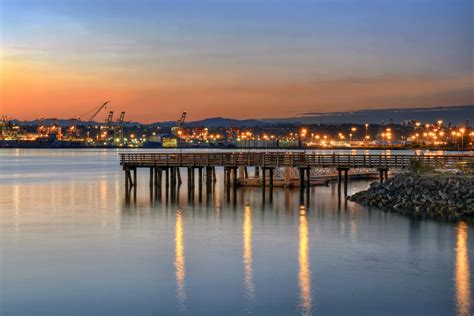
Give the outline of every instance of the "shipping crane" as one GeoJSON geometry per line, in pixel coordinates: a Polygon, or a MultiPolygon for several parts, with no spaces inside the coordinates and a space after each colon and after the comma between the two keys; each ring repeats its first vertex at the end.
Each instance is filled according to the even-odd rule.
{"type": "MultiPolygon", "coordinates": [[[[67,132],[68,139],[72,139],[75,137],[79,137],[81,133],[81,129],[79,128],[78,123],[83,117],[92,113],[93,113],[89,118],[87,121],[88,122],[92,121],[100,112],[103,109],[107,109],[107,104],[111,101],[107,101],[102,104],[102,105],[95,107],[84,113],[80,115],[75,118],[71,119],[71,125],[68,127],[67,132]]],[[[89,132],[87,132],[87,135],[89,135],[89,132]]],[[[40,134],[39,131],[38,134],[40,134]]]]}
{"type": "Polygon", "coordinates": [[[84,113],[77,117],[78,121],[79,120],[85,116],[91,114],[89,113],[94,113],[86,120],[90,122],[91,121],[100,113],[102,109],[106,109],[107,104],[111,101],[106,101],[101,105],[97,107],[95,107],[88,111],[84,113]]]}
{"type": "Polygon", "coordinates": [[[182,128],[184,124],[187,113],[185,112],[183,112],[181,117],[177,122],[177,126],[178,128],[182,128]]]}
{"type": "Polygon", "coordinates": [[[180,119],[177,120],[176,126],[171,129],[173,134],[179,138],[182,138],[184,133],[183,132],[183,128],[185,120],[187,113],[185,112],[183,112],[180,119]]]}
{"type": "Polygon", "coordinates": [[[122,111],[119,118],[116,123],[115,127],[114,128],[114,141],[117,143],[122,143],[123,139],[123,125],[124,121],[125,113],[126,112],[122,111]]]}
{"type": "Polygon", "coordinates": [[[112,125],[113,121],[113,116],[114,112],[112,111],[110,111],[106,120],[107,126],[110,127],[112,125]]]}

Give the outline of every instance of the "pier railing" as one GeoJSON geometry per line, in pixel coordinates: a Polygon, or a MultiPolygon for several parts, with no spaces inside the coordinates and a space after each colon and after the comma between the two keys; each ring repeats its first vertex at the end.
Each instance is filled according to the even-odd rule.
{"type": "Polygon", "coordinates": [[[232,152],[210,153],[120,153],[120,163],[125,167],[212,167],[222,166],[226,167],[255,166],[271,168],[282,167],[293,167],[306,168],[310,167],[331,168],[408,168],[415,160],[425,165],[437,168],[455,166],[461,163],[474,165],[474,156],[470,155],[389,155],[385,154],[381,155],[371,154],[319,154],[296,152],[289,153],[277,152],[232,152]]]}

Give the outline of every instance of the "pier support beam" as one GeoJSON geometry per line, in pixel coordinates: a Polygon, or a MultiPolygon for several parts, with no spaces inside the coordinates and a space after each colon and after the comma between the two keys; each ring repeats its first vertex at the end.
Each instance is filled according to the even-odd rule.
{"type": "Polygon", "coordinates": [[[347,196],[347,192],[348,178],[348,170],[350,169],[346,168],[348,169],[344,169],[344,196],[347,196]]]}
{"type": "Polygon", "coordinates": [[[225,167],[224,170],[225,183],[228,188],[230,188],[230,174],[231,172],[230,168],[225,167]]]}
{"type": "Polygon", "coordinates": [[[300,190],[302,191],[304,189],[305,185],[305,170],[304,168],[300,168],[299,170],[300,180],[300,190]]]}
{"type": "Polygon", "coordinates": [[[149,182],[149,186],[152,187],[153,187],[154,181],[154,167],[150,167],[149,170],[150,177],[149,182]]]}
{"type": "Polygon", "coordinates": [[[135,167],[133,170],[133,186],[136,191],[137,177],[137,170],[135,167]]]}
{"type": "Polygon", "coordinates": [[[380,168],[379,171],[380,183],[382,183],[387,180],[388,180],[388,168],[380,168]]]}
{"type": "Polygon", "coordinates": [[[125,186],[127,190],[131,185],[130,181],[131,183],[130,169],[126,168],[124,168],[125,180],[125,186]]]}
{"type": "Polygon", "coordinates": [[[306,189],[309,191],[311,185],[310,170],[312,169],[308,168],[306,170],[306,189]]]}
{"type": "Polygon", "coordinates": [[[269,184],[270,190],[273,190],[273,182],[274,168],[269,168],[269,184]]]}
{"type": "Polygon", "coordinates": [[[236,188],[238,184],[238,169],[239,168],[235,167],[233,169],[232,167],[233,175],[233,184],[234,188],[236,188]]]}
{"type": "Polygon", "coordinates": [[[180,173],[180,169],[181,168],[177,167],[176,166],[177,178],[178,185],[181,185],[182,183],[181,175],[180,173]]]}

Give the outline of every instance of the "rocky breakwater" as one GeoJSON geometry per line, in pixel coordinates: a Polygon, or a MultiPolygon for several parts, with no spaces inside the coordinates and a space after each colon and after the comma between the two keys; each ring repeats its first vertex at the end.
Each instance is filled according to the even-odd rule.
{"type": "Polygon", "coordinates": [[[382,184],[377,182],[371,184],[368,190],[359,192],[349,197],[349,200],[357,202],[366,205],[393,209],[400,213],[417,216],[441,217],[451,219],[457,219],[474,216],[474,176],[435,174],[431,173],[427,174],[406,173],[397,175],[382,184]]]}

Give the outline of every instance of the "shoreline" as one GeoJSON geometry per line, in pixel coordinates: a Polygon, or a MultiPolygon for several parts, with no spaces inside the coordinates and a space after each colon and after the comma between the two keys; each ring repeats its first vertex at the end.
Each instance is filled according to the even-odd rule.
{"type": "Polygon", "coordinates": [[[430,173],[421,174],[412,172],[399,174],[383,183],[373,182],[368,189],[363,191],[358,192],[348,197],[349,200],[367,206],[374,206],[383,209],[388,209],[400,214],[416,217],[424,217],[454,221],[474,218],[474,176],[466,174],[461,175],[430,173]]]}

